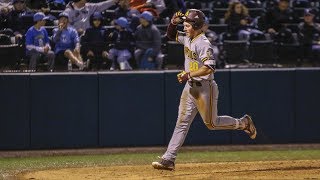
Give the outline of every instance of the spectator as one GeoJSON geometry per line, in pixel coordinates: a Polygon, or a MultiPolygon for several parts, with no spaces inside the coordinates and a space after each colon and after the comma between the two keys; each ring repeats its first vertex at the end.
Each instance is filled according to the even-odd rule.
{"type": "Polygon", "coordinates": [[[81,43],[83,52],[85,59],[90,59],[90,64],[92,64],[92,62],[97,62],[100,66],[102,63],[101,58],[105,60],[107,59],[107,54],[108,56],[107,49],[107,36],[108,34],[106,29],[102,27],[102,20],[103,20],[102,16],[100,12],[95,12],[91,17],[90,21],[91,23],[91,27],[86,30],[84,35],[81,39],[81,43]]]}
{"type": "Polygon", "coordinates": [[[11,11],[13,7],[11,3],[11,0],[0,0],[0,14],[2,14],[6,15],[11,11]]]}
{"type": "Polygon", "coordinates": [[[55,44],[56,63],[59,64],[66,65],[69,61],[79,67],[80,71],[84,69],[86,65],[86,63],[84,63],[80,54],[80,48],[79,37],[77,32],[73,27],[69,26],[68,14],[67,14],[63,12],[59,14],[59,19],[58,28],[53,29],[53,41],[55,44]]]}
{"type": "Polygon", "coordinates": [[[112,62],[112,66],[111,66],[110,70],[115,70],[116,66],[116,60],[119,65],[121,71],[122,70],[132,70],[132,68],[129,63],[129,60],[132,56],[130,51],[132,48],[134,40],[133,39],[131,32],[127,31],[128,26],[128,22],[126,18],[122,17],[121,17],[115,20],[115,26],[116,30],[109,35],[109,36],[111,40],[114,44],[114,48],[110,49],[109,54],[109,58],[112,62]]]}
{"type": "Polygon", "coordinates": [[[98,3],[87,3],[87,0],[72,0],[74,1],[68,3],[64,12],[68,14],[69,16],[70,25],[71,25],[77,30],[80,35],[82,35],[86,29],[90,27],[90,19],[91,15],[95,12],[101,12],[107,9],[118,2],[118,0],[109,0],[98,3]]]}
{"type": "Polygon", "coordinates": [[[43,57],[48,63],[48,69],[49,71],[53,71],[54,65],[54,60],[55,56],[53,51],[51,51],[51,48],[47,31],[46,30],[43,26],[44,26],[46,22],[46,18],[44,14],[41,12],[37,12],[33,17],[33,19],[35,23],[35,25],[29,28],[26,34],[26,48],[27,52],[26,53],[29,58],[29,69],[35,71],[36,69],[37,64],[43,57]]]}
{"type": "Polygon", "coordinates": [[[219,58],[220,52],[218,47],[219,39],[218,35],[213,31],[209,29],[209,20],[206,16],[205,21],[205,22],[202,28],[202,29],[205,34],[205,35],[208,39],[212,45],[213,51],[214,60],[216,61],[216,67],[219,68],[224,68],[225,64],[226,63],[219,58]]]}
{"type": "Polygon", "coordinates": [[[115,10],[115,19],[118,19],[120,17],[126,17],[127,19],[128,15],[129,11],[130,11],[130,7],[129,0],[119,0],[118,6],[115,10]]]}
{"type": "Polygon", "coordinates": [[[148,11],[153,14],[154,17],[158,17],[159,14],[158,13],[155,7],[149,6],[152,4],[147,4],[147,0],[130,0],[130,6],[132,9],[136,9],[140,12],[148,11]]]}
{"type": "Polygon", "coordinates": [[[294,13],[293,12],[289,7],[289,0],[279,0],[278,5],[278,6],[273,8],[268,11],[267,12],[265,16],[265,27],[264,27],[267,33],[274,34],[278,32],[283,28],[285,27],[285,24],[290,23],[296,22],[297,20],[294,13]]]}
{"type": "Polygon", "coordinates": [[[49,8],[52,10],[65,10],[66,6],[66,4],[65,0],[48,0],[49,8]]]}
{"type": "Polygon", "coordinates": [[[319,65],[320,59],[320,24],[314,22],[315,12],[313,9],[306,9],[304,13],[304,22],[300,23],[299,26],[299,40],[301,45],[303,49],[303,57],[308,58],[306,59],[316,60],[312,63],[314,63],[314,65],[319,65]]]}
{"type": "Polygon", "coordinates": [[[225,21],[227,25],[228,23],[228,31],[233,34],[234,34],[241,40],[249,40],[250,36],[250,34],[255,33],[262,34],[262,32],[255,29],[250,28],[250,24],[252,20],[250,16],[249,15],[248,10],[241,2],[237,1],[230,3],[229,6],[228,10],[225,15],[225,21]]]}
{"type": "Polygon", "coordinates": [[[32,10],[37,12],[40,11],[46,13],[48,13],[50,11],[47,0],[26,0],[26,6],[32,10]]]}
{"type": "Polygon", "coordinates": [[[135,33],[136,46],[135,55],[135,59],[140,69],[156,69],[154,68],[160,69],[162,68],[163,60],[163,55],[160,50],[161,46],[161,38],[159,29],[153,24],[153,16],[151,12],[146,11],[141,14],[140,19],[140,23],[141,23],[138,27],[135,33]]]}
{"type": "Polygon", "coordinates": [[[10,28],[13,32],[16,39],[16,42],[20,42],[22,39],[24,33],[25,35],[26,30],[25,25],[26,27],[26,22],[22,21],[25,20],[21,17],[25,17],[33,15],[30,10],[26,7],[25,2],[24,0],[14,0],[12,1],[13,5],[13,10],[9,13],[7,18],[8,24],[8,28],[10,28]]]}
{"type": "Polygon", "coordinates": [[[140,12],[138,10],[134,9],[130,9],[130,12],[129,10],[127,18],[129,25],[129,29],[127,29],[134,33],[139,25],[140,25],[140,12]]]}

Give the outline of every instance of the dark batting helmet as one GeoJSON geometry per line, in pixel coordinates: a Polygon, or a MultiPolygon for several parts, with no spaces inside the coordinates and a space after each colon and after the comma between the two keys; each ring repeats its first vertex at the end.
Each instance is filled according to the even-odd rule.
{"type": "Polygon", "coordinates": [[[198,30],[196,29],[201,29],[205,22],[205,16],[203,12],[199,10],[195,9],[189,9],[185,14],[185,18],[184,16],[185,22],[191,23],[190,24],[192,25],[193,29],[198,30]]]}

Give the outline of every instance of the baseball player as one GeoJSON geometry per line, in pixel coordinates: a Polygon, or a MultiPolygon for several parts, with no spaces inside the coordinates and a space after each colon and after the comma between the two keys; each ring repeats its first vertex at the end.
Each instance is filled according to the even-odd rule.
{"type": "Polygon", "coordinates": [[[255,139],[257,132],[250,115],[244,115],[242,118],[238,119],[228,116],[217,116],[218,86],[214,80],[215,64],[213,53],[213,47],[203,33],[202,28],[206,17],[202,11],[194,9],[190,9],[184,14],[178,12],[173,16],[167,30],[167,35],[169,39],[174,39],[178,42],[184,45],[185,63],[185,70],[178,74],[177,78],[180,83],[187,82],[181,96],[177,121],[173,134],[168,146],[167,150],[158,162],[153,162],[152,165],[155,169],[174,170],[175,168],[175,162],[177,154],[185,139],[190,126],[195,116],[199,112],[207,128],[211,130],[242,130],[246,132],[251,139],[255,139]],[[183,22],[184,32],[177,31],[177,24],[183,22]]]}

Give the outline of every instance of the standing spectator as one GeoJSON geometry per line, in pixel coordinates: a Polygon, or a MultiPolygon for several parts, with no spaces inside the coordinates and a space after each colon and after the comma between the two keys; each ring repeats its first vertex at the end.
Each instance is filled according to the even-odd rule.
{"type": "Polygon", "coordinates": [[[299,24],[299,40],[301,45],[303,49],[303,57],[314,61],[314,65],[319,65],[320,61],[320,24],[314,22],[315,13],[313,9],[306,9],[304,13],[304,22],[303,22],[299,24]]]}
{"type": "Polygon", "coordinates": [[[68,3],[64,12],[68,14],[69,16],[70,25],[74,27],[78,32],[81,36],[83,34],[86,29],[90,27],[90,19],[91,15],[95,12],[101,12],[116,4],[119,0],[109,0],[98,3],[87,3],[87,0],[72,0],[74,1],[68,3]]]}
{"type": "Polygon", "coordinates": [[[79,37],[77,32],[74,28],[69,26],[68,16],[69,15],[63,12],[59,14],[59,21],[58,28],[53,29],[53,41],[55,44],[56,63],[66,65],[69,61],[79,67],[80,71],[84,69],[86,65],[83,61],[80,52],[80,48],[79,37]]]}
{"type": "Polygon", "coordinates": [[[294,13],[293,12],[289,7],[289,0],[279,0],[278,5],[278,6],[268,10],[265,16],[265,27],[264,27],[267,33],[274,34],[282,30],[285,26],[285,24],[290,23],[296,22],[297,20],[294,13]]]}
{"type": "Polygon", "coordinates": [[[156,69],[154,68],[161,69],[162,67],[163,59],[163,55],[160,50],[161,46],[161,38],[159,29],[153,24],[153,16],[150,12],[146,11],[141,14],[140,19],[140,24],[137,29],[135,33],[136,46],[135,55],[135,59],[137,62],[139,68],[142,69],[156,69]]]}
{"type": "Polygon", "coordinates": [[[37,63],[43,58],[48,62],[48,69],[49,71],[53,71],[54,65],[54,60],[55,56],[53,51],[51,51],[51,48],[47,31],[46,30],[43,26],[44,26],[46,22],[46,18],[44,14],[41,12],[37,12],[33,17],[33,19],[35,23],[35,25],[29,28],[26,34],[26,47],[27,51],[26,53],[28,57],[29,55],[29,70],[36,70],[37,63]]]}
{"type": "Polygon", "coordinates": [[[102,59],[105,60],[107,59],[107,54],[108,56],[107,49],[107,44],[108,44],[107,40],[107,36],[108,34],[106,29],[102,27],[102,22],[103,18],[100,12],[95,12],[91,17],[90,21],[91,23],[91,27],[86,30],[84,35],[81,39],[81,43],[82,49],[85,59],[90,59],[90,64],[94,63],[95,65],[95,61],[98,65],[102,65],[102,59]]]}
{"type": "Polygon", "coordinates": [[[127,31],[128,26],[128,22],[126,18],[122,17],[121,17],[116,20],[115,21],[115,26],[116,30],[109,35],[110,38],[112,43],[114,43],[114,48],[110,49],[109,54],[109,58],[112,62],[112,66],[111,66],[110,70],[115,70],[116,66],[116,62],[119,64],[120,70],[132,70],[132,68],[129,63],[129,60],[132,56],[130,52],[130,48],[131,50],[134,42],[131,32],[127,31]]]}

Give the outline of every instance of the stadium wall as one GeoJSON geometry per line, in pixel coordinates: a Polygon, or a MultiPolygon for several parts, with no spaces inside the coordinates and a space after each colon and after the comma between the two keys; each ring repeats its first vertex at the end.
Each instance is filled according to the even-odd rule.
{"type": "MultiPolygon", "coordinates": [[[[130,72],[46,73],[4,73],[0,74],[0,149],[37,149],[70,148],[117,147],[140,146],[166,146],[170,139],[176,122],[180,97],[184,85],[179,84],[176,79],[177,71],[140,71],[130,72]]],[[[320,134],[317,130],[320,126],[318,105],[320,100],[320,68],[292,68],[288,69],[244,69],[220,70],[214,75],[219,87],[219,102],[218,107],[219,115],[231,115],[235,117],[240,117],[245,113],[252,115],[258,130],[257,140],[250,140],[243,131],[210,131],[206,129],[199,115],[197,115],[191,127],[185,143],[189,145],[245,144],[296,143],[318,143],[320,139],[320,134]]]]}

